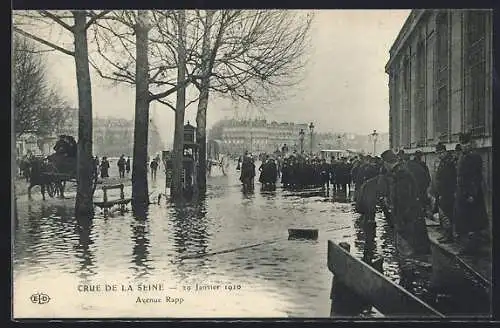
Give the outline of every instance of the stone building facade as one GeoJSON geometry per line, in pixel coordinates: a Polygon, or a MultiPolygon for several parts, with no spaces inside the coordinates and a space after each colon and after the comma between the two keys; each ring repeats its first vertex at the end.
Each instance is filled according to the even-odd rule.
{"type": "Polygon", "coordinates": [[[389,78],[390,120],[390,147],[396,150],[404,149],[408,154],[420,149],[424,154],[426,161],[434,176],[437,162],[433,147],[439,142],[444,142],[449,150],[454,150],[461,132],[471,132],[474,137],[475,146],[483,158],[484,187],[488,204],[491,199],[492,188],[491,167],[492,158],[493,62],[492,48],[493,44],[493,16],[491,10],[421,9],[412,10],[390,50],[390,58],[385,68],[389,78]]]}
{"type": "Polygon", "coordinates": [[[304,151],[309,152],[310,148],[310,132],[307,124],[300,124],[284,122],[280,123],[276,122],[268,122],[265,120],[250,120],[246,121],[240,120],[225,120],[215,123],[210,132],[209,138],[215,140],[220,140],[222,149],[220,151],[237,154],[247,151],[255,153],[272,152],[286,144],[290,151],[296,150],[300,152],[300,142],[299,133],[302,128],[304,131],[304,139],[303,146],[304,151]]]}

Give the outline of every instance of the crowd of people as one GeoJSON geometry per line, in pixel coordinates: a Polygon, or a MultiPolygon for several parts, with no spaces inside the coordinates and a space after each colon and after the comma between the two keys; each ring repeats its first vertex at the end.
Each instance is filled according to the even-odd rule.
{"type": "Polygon", "coordinates": [[[489,223],[483,191],[483,167],[481,155],[474,151],[472,139],[470,134],[465,133],[460,136],[460,143],[452,150],[447,150],[445,144],[439,143],[435,146],[435,151],[439,158],[437,162],[434,178],[432,179],[427,165],[422,159],[422,153],[417,151],[411,157],[402,152],[395,154],[389,149],[381,155],[384,163],[383,171],[388,178],[390,188],[388,195],[392,218],[396,227],[409,241],[418,250],[423,253],[429,252],[429,241],[424,218],[438,218],[445,233],[439,241],[445,243],[454,241],[463,246],[462,253],[476,253],[489,237],[488,233],[489,223]]]}
{"type": "MultiPolygon", "coordinates": [[[[101,160],[95,155],[94,162],[94,176],[98,175],[101,179],[109,178],[110,162],[107,156],[103,156],[101,160]]],[[[131,160],[129,155],[126,159],[123,153],[119,158],[116,164],[118,169],[119,178],[129,177],[131,169],[131,160]]],[[[157,172],[160,165],[160,160],[159,156],[158,156],[150,160],[148,158],[148,166],[150,170],[152,181],[156,180],[157,172]]]]}
{"type": "MultiPolygon", "coordinates": [[[[109,178],[110,162],[107,156],[103,156],[101,160],[99,160],[98,156],[95,156],[93,170],[94,176],[100,176],[101,179],[109,178]]],[[[117,165],[120,178],[125,178],[125,176],[129,176],[131,167],[130,156],[125,159],[125,155],[122,154],[118,160],[117,165]]]]}
{"type": "MultiPolygon", "coordinates": [[[[326,190],[331,190],[342,192],[353,191],[356,186],[360,186],[366,180],[379,174],[382,164],[382,159],[379,157],[373,157],[370,155],[360,155],[336,158],[332,157],[328,160],[324,158],[295,153],[283,155],[279,154],[274,156],[267,154],[259,155],[259,159],[263,162],[259,168],[259,182],[266,184],[276,184],[279,178],[284,188],[297,189],[322,187],[326,190]]],[[[237,170],[241,170],[243,162],[255,162],[256,158],[247,152],[246,154],[238,159],[237,170]]]]}
{"type": "Polygon", "coordinates": [[[283,188],[300,189],[311,187],[322,187],[325,191],[348,192],[354,191],[353,195],[355,200],[365,182],[373,178],[382,176],[387,185],[377,187],[388,189],[382,200],[389,210],[392,223],[404,234],[417,251],[424,253],[429,251],[430,246],[424,218],[434,219],[438,218],[446,234],[439,240],[444,243],[455,241],[464,246],[464,252],[476,249],[484,238],[489,224],[483,192],[482,157],[474,151],[471,135],[464,132],[460,137],[460,143],[452,150],[447,150],[445,144],[438,143],[435,150],[438,157],[433,177],[421,151],[417,151],[407,155],[403,149],[396,153],[391,150],[384,151],[381,156],[359,155],[339,158],[321,159],[316,156],[293,153],[262,154],[257,157],[247,152],[238,159],[237,170],[241,171],[239,179],[243,182],[246,178],[253,186],[253,180],[256,175],[255,161],[258,157],[263,162],[258,169],[259,177],[258,181],[264,186],[275,186],[280,179],[283,188]]]}

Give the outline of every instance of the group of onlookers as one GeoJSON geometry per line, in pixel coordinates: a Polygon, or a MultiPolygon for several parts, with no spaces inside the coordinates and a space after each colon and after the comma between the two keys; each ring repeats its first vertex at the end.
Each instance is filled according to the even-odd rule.
{"type": "MultiPolygon", "coordinates": [[[[110,163],[107,156],[103,156],[100,162],[97,156],[95,156],[93,170],[94,168],[94,176],[100,175],[101,178],[108,178],[109,176],[110,163]]],[[[119,178],[125,178],[126,174],[128,176],[131,168],[130,157],[125,158],[125,155],[122,154],[118,160],[117,165],[119,173],[119,178]]]]}

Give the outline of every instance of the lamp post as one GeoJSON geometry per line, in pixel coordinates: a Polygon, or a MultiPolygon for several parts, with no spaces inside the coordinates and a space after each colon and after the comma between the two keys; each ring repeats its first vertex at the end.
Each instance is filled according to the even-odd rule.
{"type": "Polygon", "coordinates": [[[376,130],[372,130],[374,131],[369,135],[373,138],[373,156],[377,155],[376,154],[376,144],[378,135],[379,135],[376,130]]]}
{"type": "Polygon", "coordinates": [[[300,129],[299,133],[300,147],[300,151],[302,155],[303,152],[303,146],[305,133],[303,129],[300,129]]]}
{"type": "Polygon", "coordinates": [[[313,136],[314,128],[314,124],[311,122],[309,126],[310,134],[310,149],[312,155],[313,153],[313,136]]]}

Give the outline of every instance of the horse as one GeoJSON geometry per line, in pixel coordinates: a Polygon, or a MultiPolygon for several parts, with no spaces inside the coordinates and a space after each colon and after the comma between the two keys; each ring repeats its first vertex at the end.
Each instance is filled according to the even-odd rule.
{"type": "Polygon", "coordinates": [[[40,186],[41,188],[42,199],[46,201],[45,195],[46,190],[48,194],[52,199],[58,192],[60,197],[63,197],[63,191],[64,187],[61,181],[51,176],[51,174],[57,171],[52,163],[43,159],[34,158],[29,161],[30,176],[29,174],[28,198],[31,199],[31,189],[35,186],[40,186]]]}
{"type": "Polygon", "coordinates": [[[363,182],[357,194],[355,201],[355,207],[358,212],[365,216],[369,221],[373,221],[378,206],[381,208],[387,221],[391,223],[389,207],[387,200],[389,196],[389,185],[387,177],[382,174],[380,174],[363,182]]]}

